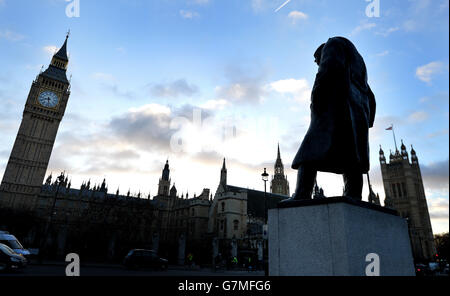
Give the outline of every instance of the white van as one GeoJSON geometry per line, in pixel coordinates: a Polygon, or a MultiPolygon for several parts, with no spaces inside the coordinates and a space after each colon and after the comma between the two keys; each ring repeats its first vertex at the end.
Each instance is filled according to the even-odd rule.
{"type": "Polygon", "coordinates": [[[5,231],[0,231],[0,243],[6,245],[12,249],[13,249],[13,251],[26,257],[30,256],[30,252],[26,249],[25,249],[14,235],[12,235],[5,231]]]}

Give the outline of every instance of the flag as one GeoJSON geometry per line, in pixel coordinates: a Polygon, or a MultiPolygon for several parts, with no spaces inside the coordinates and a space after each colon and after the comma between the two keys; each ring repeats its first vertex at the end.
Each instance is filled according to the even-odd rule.
{"type": "Polygon", "coordinates": [[[393,126],[388,127],[390,128],[386,128],[386,130],[393,130],[393,126]]]}

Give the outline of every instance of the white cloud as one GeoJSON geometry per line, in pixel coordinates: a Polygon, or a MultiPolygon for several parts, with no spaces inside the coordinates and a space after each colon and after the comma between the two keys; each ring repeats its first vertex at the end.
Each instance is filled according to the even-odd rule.
{"type": "Polygon", "coordinates": [[[221,110],[225,108],[226,106],[230,104],[227,100],[221,99],[217,99],[219,100],[210,100],[199,106],[204,109],[215,110],[221,110]]]}
{"type": "Polygon", "coordinates": [[[386,30],[381,32],[378,32],[375,34],[380,35],[381,35],[385,37],[389,36],[390,34],[399,30],[401,29],[398,27],[391,27],[386,30]]]}
{"type": "Polygon", "coordinates": [[[112,83],[116,82],[116,78],[111,74],[99,72],[92,74],[92,77],[97,80],[104,82],[112,83]]]}
{"type": "Polygon", "coordinates": [[[197,12],[193,11],[180,10],[180,14],[182,18],[187,19],[192,19],[200,16],[199,15],[197,12]]]}
{"type": "Polygon", "coordinates": [[[351,33],[352,36],[356,35],[361,32],[366,30],[370,30],[377,26],[376,25],[375,23],[363,23],[355,28],[351,33]]]}
{"type": "MultiPolygon", "coordinates": [[[[0,39],[5,39],[9,41],[13,41],[13,42],[22,40],[23,38],[24,40],[24,36],[15,32],[8,30],[1,30],[0,33],[0,39]]],[[[2,4],[1,0],[0,0],[0,4],[2,4]]]]}
{"type": "Polygon", "coordinates": [[[304,20],[308,19],[308,15],[300,11],[291,11],[288,16],[292,21],[293,24],[297,23],[297,21],[304,20]]]}
{"type": "Polygon", "coordinates": [[[151,95],[158,97],[168,97],[175,98],[181,96],[192,96],[199,91],[197,86],[188,82],[184,79],[179,79],[169,83],[163,83],[155,84],[150,86],[150,91],[151,95]]]}
{"type": "Polygon", "coordinates": [[[53,45],[43,46],[43,51],[47,53],[48,55],[52,56],[57,52],[58,48],[58,47],[53,45]]]}
{"type": "Polygon", "coordinates": [[[286,80],[281,80],[273,82],[269,85],[269,88],[279,93],[292,95],[295,100],[300,103],[304,103],[310,101],[311,89],[306,79],[298,79],[300,80],[292,79],[284,79],[286,80]]]}
{"type": "Polygon", "coordinates": [[[442,62],[436,61],[417,68],[416,73],[417,78],[421,80],[422,81],[429,83],[432,81],[434,75],[442,73],[444,66],[442,62]]]}
{"type": "Polygon", "coordinates": [[[252,7],[254,12],[258,12],[262,11],[265,5],[265,1],[263,0],[252,0],[252,7]]]}
{"type": "Polygon", "coordinates": [[[413,112],[408,118],[409,120],[410,121],[414,123],[421,122],[427,120],[429,118],[429,114],[423,111],[413,112]]]}
{"type": "Polygon", "coordinates": [[[377,54],[375,55],[379,57],[387,56],[389,53],[389,51],[387,50],[384,51],[377,54]]]}

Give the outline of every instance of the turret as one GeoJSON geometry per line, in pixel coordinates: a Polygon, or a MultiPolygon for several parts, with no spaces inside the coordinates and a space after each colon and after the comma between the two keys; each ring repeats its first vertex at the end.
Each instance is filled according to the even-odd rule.
{"type": "Polygon", "coordinates": [[[380,144],[379,159],[381,164],[386,164],[386,158],[384,154],[384,150],[383,152],[382,148],[380,144]]]}
{"type": "Polygon", "coordinates": [[[226,160],[224,157],[223,163],[222,170],[221,168],[221,173],[220,184],[225,185],[226,187],[227,183],[227,173],[226,164],[226,160]]]}
{"type": "Polygon", "coordinates": [[[416,152],[411,144],[411,160],[413,164],[418,164],[418,158],[416,154],[416,152]]]}
{"type": "Polygon", "coordinates": [[[402,145],[401,146],[401,153],[402,157],[404,160],[408,160],[408,153],[406,149],[406,147],[403,142],[403,140],[401,140],[402,145]]]}
{"type": "Polygon", "coordinates": [[[172,197],[176,197],[177,195],[177,190],[175,186],[175,184],[174,184],[171,189],[170,192],[170,196],[172,197]]]}
{"type": "Polygon", "coordinates": [[[278,143],[278,148],[277,157],[274,168],[275,168],[275,175],[280,175],[278,176],[284,177],[284,167],[281,158],[280,147],[278,143]]]}
{"type": "Polygon", "coordinates": [[[163,180],[168,181],[169,181],[169,176],[170,174],[169,163],[167,159],[165,166],[163,170],[162,177],[163,180]]]}

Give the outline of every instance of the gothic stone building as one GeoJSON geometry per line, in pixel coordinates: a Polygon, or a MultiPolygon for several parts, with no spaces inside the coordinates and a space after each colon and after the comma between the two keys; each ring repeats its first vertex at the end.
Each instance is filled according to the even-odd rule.
{"type": "Polygon", "coordinates": [[[267,224],[266,217],[268,209],[275,208],[278,203],[289,197],[286,195],[268,193],[230,185],[227,182],[227,173],[226,162],[224,160],[220,176],[220,181],[213,201],[209,211],[208,230],[208,234],[216,241],[215,246],[213,251],[213,255],[221,254],[222,257],[246,256],[250,256],[256,259],[262,260],[262,255],[263,248],[267,243],[267,237],[265,237],[263,232],[264,226],[267,224]]]}
{"type": "Polygon", "coordinates": [[[383,151],[380,146],[380,158],[381,169],[385,193],[386,195],[385,206],[397,210],[402,217],[407,219],[409,227],[409,231],[414,257],[417,261],[428,261],[434,258],[436,251],[428,208],[418,158],[414,149],[411,146],[411,161],[405,146],[402,141],[401,152],[396,149],[395,153],[390,152],[389,161],[388,163],[383,151]]]}
{"type": "Polygon", "coordinates": [[[163,171],[157,196],[153,199],[142,199],[140,193],[136,196],[109,193],[104,179],[102,185],[91,187],[90,181],[83,184],[80,189],[73,189],[63,173],[53,183],[50,177],[43,183],[58,129],[64,115],[70,94],[70,83],[66,75],[69,59],[67,53],[68,34],[64,44],[53,57],[47,69],[39,74],[33,82],[25,106],[21,123],[0,187],[0,226],[15,233],[28,247],[39,248],[49,254],[64,254],[70,251],[101,258],[103,254],[111,258],[123,256],[129,249],[138,247],[158,249],[160,244],[168,250],[170,245],[174,245],[177,236],[183,234],[188,242],[201,240],[207,229],[208,210],[210,202],[209,190],[205,189],[201,195],[192,199],[178,198],[175,186],[169,191],[170,182],[168,162],[163,171]]]}

